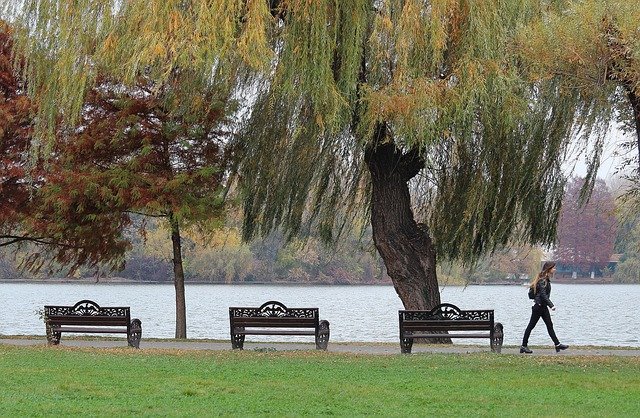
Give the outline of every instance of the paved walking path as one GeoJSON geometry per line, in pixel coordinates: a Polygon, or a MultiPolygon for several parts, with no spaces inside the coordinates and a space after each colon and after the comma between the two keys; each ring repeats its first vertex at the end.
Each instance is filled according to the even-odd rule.
{"type": "MultiPolygon", "coordinates": [[[[147,340],[143,338],[140,344],[140,349],[195,350],[231,350],[231,345],[229,341],[182,340],[159,340],[155,339],[147,340]]],[[[572,347],[560,353],[556,353],[553,347],[534,347],[532,356],[541,355],[615,356],[623,356],[640,357],[640,348],[572,347]]],[[[328,351],[336,353],[393,355],[400,355],[399,344],[388,343],[334,342],[329,341],[328,351]]],[[[491,352],[488,345],[434,345],[414,344],[412,352],[417,353],[453,353],[457,354],[491,352]]],[[[244,342],[245,350],[269,351],[315,350],[315,343],[244,342]]],[[[61,346],[77,347],[117,348],[126,346],[126,340],[85,339],[63,338],[61,342],[61,346]]],[[[46,345],[46,337],[12,337],[0,336],[0,344],[27,346],[46,345]]],[[[502,354],[519,354],[519,347],[510,347],[502,347],[502,354]]]]}

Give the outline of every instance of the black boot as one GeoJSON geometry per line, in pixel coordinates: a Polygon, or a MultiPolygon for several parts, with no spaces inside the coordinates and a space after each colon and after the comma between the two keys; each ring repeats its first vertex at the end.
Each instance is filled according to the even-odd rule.
{"type": "Polygon", "coordinates": [[[564,350],[568,348],[570,346],[563,344],[558,344],[554,346],[556,347],[555,348],[556,352],[561,352],[559,351],[564,350]]]}
{"type": "Polygon", "coordinates": [[[521,346],[520,349],[520,353],[523,353],[530,354],[534,351],[530,350],[527,346],[521,346]]]}

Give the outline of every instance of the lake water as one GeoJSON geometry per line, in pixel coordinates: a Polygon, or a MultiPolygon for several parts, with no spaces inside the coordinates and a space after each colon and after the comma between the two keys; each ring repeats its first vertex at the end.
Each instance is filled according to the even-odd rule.
{"type": "MultiPolygon", "coordinates": [[[[397,311],[403,307],[392,286],[235,285],[186,284],[187,334],[189,338],[229,339],[228,306],[258,306],[269,300],[277,300],[289,307],[318,307],[321,319],[330,321],[331,341],[398,342],[398,320],[397,311]]],[[[102,306],[131,306],[131,316],[141,319],[143,326],[143,338],[173,338],[175,331],[175,295],[173,285],[147,284],[8,283],[0,283],[0,335],[45,335],[45,327],[37,312],[46,304],[57,305],[72,305],[83,299],[90,299],[102,306]]],[[[553,284],[552,299],[558,308],[552,315],[556,332],[562,342],[571,345],[590,345],[640,347],[640,315],[637,309],[640,298],[640,285],[599,285],[553,284]]],[[[462,309],[495,309],[495,320],[504,324],[506,345],[519,345],[531,311],[526,286],[446,286],[441,288],[441,301],[455,304],[462,309]]],[[[541,319],[530,338],[530,345],[547,345],[552,344],[541,319]]],[[[489,344],[483,340],[455,340],[460,343],[489,344]]],[[[249,340],[257,341],[261,338],[252,336],[249,340]]],[[[269,337],[283,340],[287,337],[269,337]]],[[[306,338],[297,337],[298,342],[306,338]]]]}

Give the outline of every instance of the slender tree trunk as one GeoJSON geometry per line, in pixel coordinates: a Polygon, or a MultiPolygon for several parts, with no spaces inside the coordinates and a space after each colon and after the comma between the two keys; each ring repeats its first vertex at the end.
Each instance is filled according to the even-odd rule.
{"type": "Polygon", "coordinates": [[[638,161],[639,167],[639,174],[640,172],[640,98],[630,87],[628,90],[628,95],[633,111],[634,118],[635,122],[636,140],[639,157],[638,161]]]}
{"type": "Polygon", "coordinates": [[[181,250],[181,238],[180,234],[179,223],[172,211],[169,214],[169,219],[171,227],[171,235],[173,251],[173,260],[174,282],[176,298],[176,325],[175,338],[182,339],[187,339],[186,328],[186,309],[185,296],[184,275],[181,250]]]}
{"type": "MultiPolygon", "coordinates": [[[[411,207],[410,196],[407,182],[423,167],[423,161],[416,153],[410,152],[402,154],[393,143],[386,143],[382,145],[372,146],[365,152],[365,160],[370,171],[373,185],[371,208],[371,219],[374,243],[384,262],[395,289],[406,309],[417,310],[431,309],[440,303],[440,297],[436,273],[436,255],[434,246],[426,227],[416,223],[411,207]]],[[[382,124],[376,131],[377,138],[372,144],[382,143],[381,139],[386,135],[386,129],[382,124]]]]}

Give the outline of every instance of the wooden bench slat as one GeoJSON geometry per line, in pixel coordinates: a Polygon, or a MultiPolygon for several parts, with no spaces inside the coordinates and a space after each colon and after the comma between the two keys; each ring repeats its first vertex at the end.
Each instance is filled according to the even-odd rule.
{"type": "Polygon", "coordinates": [[[422,326],[426,327],[431,326],[449,326],[453,327],[464,326],[489,327],[493,323],[490,321],[403,321],[404,324],[408,326],[422,326]]]}
{"type": "Polygon", "coordinates": [[[248,318],[249,319],[235,320],[233,322],[235,326],[246,326],[244,327],[257,326],[290,327],[315,328],[316,324],[316,320],[308,321],[294,321],[283,319],[275,319],[265,320],[261,319],[257,320],[256,319],[248,318]]]}
{"type": "Polygon", "coordinates": [[[83,317],[69,318],[65,318],[49,317],[48,320],[50,324],[54,325],[58,324],[65,325],[72,325],[76,324],[83,325],[93,325],[122,326],[126,326],[131,322],[126,318],[109,318],[107,317],[103,318],[83,317]]]}
{"type": "Polygon", "coordinates": [[[257,316],[253,317],[247,316],[243,316],[239,317],[231,317],[235,321],[251,320],[267,322],[272,321],[283,321],[300,322],[311,323],[315,322],[316,318],[312,317],[307,318],[299,317],[277,316],[257,316]]]}
{"type": "Polygon", "coordinates": [[[404,319],[403,323],[407,325],[414,324],[431,325],[429,324],[438,325],[448,325],[453,326],[466,325],[470,325],[487,326],[491,325],[492,321],[488,320],[410,320],[404,319]]]}
{"type": "Polygon", "coordinates": [[[403,338],[490,338],[490,333],[480,334],[444,334],[422,333],[415,333],[413,334],[404,334],[403,338]]]}
{"type": "MultiPolygon", "coordinates": [[[[482,309],[466,310],[462,310],[456,307],[457,308],[459,312],[464,313],[486,313],[490,314],[490,315],[494,313],[494,310],[490,309],[482,309]]],[[[416,314],[421,315],[429,312],[430,311],[420,310],[399,310],[399,314],[400,313],[404,315],[414,315],[416,314]]],[[[455,306],[447,303],[443,303],[438,306],[446,305],[453,306],[455,306]]]]}
{"type": "Polygon", "coordinates": [[[260,329],[253,329],[237,330],[237,329],[233,331],[235,334],[244,335],[308,335],[312,336],[315,335],[315,330],[286,330],[280,329],[276,330],[260,329]]]}
{"type": "Polygon", "coordinates": [[[93,333],[122,333],[126,334],[128,329],[118,328],[104,328],[72,327],[53,327],[53,330],[57,332],[70,332],[93,333]]]}
{"type": "Polygon", "coordinates": [[[484,330],[488,330],[491,328],[488,326],[471,326],[473,325],[465,326],[438,326],[434,325],[430,326],[414,326],[408,325],[403,327],[404,330],[411,331],[467,331],[484,330]]]}

